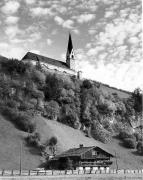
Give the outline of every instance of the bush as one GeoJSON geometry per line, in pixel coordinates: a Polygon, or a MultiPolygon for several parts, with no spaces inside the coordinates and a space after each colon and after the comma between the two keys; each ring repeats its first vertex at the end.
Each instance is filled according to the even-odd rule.
{"type": "Polygon", "coordinates": [[[28,145],[36,147],[39,147],[40,142],[39,144],[40,140],[40,134],[36,132],[32,134],[30,134],[26,137],[26,141],[28,145]]]}
{"type": "Polygon", "coordinates": [[[136,139],[137,143],[139,141],[141,141],[141,134],[137,132],[135,132],[134,135],[136,139]]]}
{"type": "Polygon", "coordinates": [[[47,143],[51,146],[55,146],[56,145],[58,140],[56,139],[58,138],[54,136],[49,139],[49,143],[47,143]]]}
{"type": "Polygon", "coordinates": [[[137,152],[142,155],[143,155],[143,141],[139,141],[136,148],[137,148],[137,152]]]}
{"type": "Polygon", "coordinates": [[[134,138],[124,138],[124,146],[128,148],[135,148],[136,146],[136,142],[134,138]]]}
{"type": "Polygon", "coordinates": [[[44,97],[44,93],[41,91],[34,89],[31,91],[31,94],[32,98],[38,98],[36,99],[40,98],[43,99],[44,97]]]}
{"type": "Polygon", "coordinates": [[[60,97],[58,100],[59,103],[68,104],[73,103],[73,98],[69,97],[60,97]]]}
{"type": "Polygon", "coordinates": [[[16,125],[18,129],[19,129],[26,132],[34,132],[35,128],[36,130],[36,125],[35,121],[32,120],[31,117],[22,112],[20,112],[17,110],[13,108],[5,107],[4,106],[1,110],[3,115],[7,117],[10,121],[16,125]]]}
{"type": "Polygon", "coordinates": [[[18,104],[18,102],[14,100],[7,100],[6,102],[6,106],[10,107],[11,108],[16,108],[18,104]]]}
{"type": "Polygon", "coordinates": [[[20,104],[19,109],[21,111],[26,111],[34,108],[34,105],[27,102],[24,102],[24,101],[20,104]]]}
{"type": "Polygon", "coordinates": [[[12,59],[12,60],[2,62],[1,64],[3,69],[5,69],[5,71],[11,75],[13,75],[15,73],[22,75],[25,74],[26,70],[26,66],[23,62],[16,59],[12,59]]]}
{"type": "Polygon", "coordinates": [[[75,128],[75,123],[76,125],[78,121],[79,122],[78,114],[76,110],[76,107],[71,105],[66,104],[66,106],[65,104],[62,108],[62,114],[61,112],[62,115],[59,119],[59,121],[71,127],[75,128]]]}
{"type": "Polygon", "coordinates": [[[31,74],[32,76],[33,81],[36,83],[38,83],[42,85],[45,83],[46,78],[44,74],[45,73],[40,72],[42,71],[36,70],[34,69],[31,74]]]}
{"type": "Polygon", "coordinates": [[[82,86],[83,88],[90,89],[92,86],[91,82],[88,80],[84,80],[82,86]]]}
{"type": "Polygon", "coordinates": [[[18,113],[17,116],[13,121],[17,126],[20,130],[22,130],[26,132],[30,132],[30,133],[35,131],[36,127],[36,123],[32,120],[31,121],[31,117],[23,113],[18,113]]]}
{"type": "Polygon", "coordinates": [[[121,131],[118,136],[120,138],[118,139],[124,140],[126,138],[135,138],[133,134],[131,134],[128,132],[126,131],[128,130],[121,130],[121,131]]]}
{"type": "Polygon", "coordinates": [[[60,108],[58,103],[55,101],[51,100],[49,103],[48,101],[46,105],[45,103],[45,109],[46,111],[44,116],[45,116],[50,119],[53,120],[57,120],[57,119],[59,112],[60,108]]]}
{"type": "Polygon", "coordinates": [[[103,127],[108,131],[112,133],[113,131],[112,124],[108,121],[110,120],[104,120],[102,123],[103,127]]]}
{"type": "Polygon", "coordinates": [[[98,123],[99,122],[94,121],[91,128],[91,134],[93,138],[104,143],[106,143],[110,141],[111,139],[111,133],[110,133],[102,127],[103,126],[98,123]]]}

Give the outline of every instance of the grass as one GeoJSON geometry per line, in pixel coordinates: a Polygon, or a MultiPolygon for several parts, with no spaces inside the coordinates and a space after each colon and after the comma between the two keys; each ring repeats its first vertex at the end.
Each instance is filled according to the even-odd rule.
{"type": "MultiPolygon", "coordinates": [[[[143,166],[143,156],[140,156],[136,154],[136,150],[132,149],[128,149],[123,146],[122,145],[120,140],[115,138],[109,143],[105,145],[105,144],[102,143],[91,138],[85,137],[83,133],[78,130],[76,130],[72,128],[62,124],[55,121],[48,120],[44,118],[40,117],[38,118],[37,116],[36,120],[37,120],[39,124],[38,126],[38,130],[41,134],[43,140],[45,141],[47,137],[56,136],[58,139],[58,153],[59,153],[66,150],[70,148],[77,147],[80,145],[78,144],[84,144],[84,146],[99,146],[102,148],[108,149],[108,150],[114,154],[115,154],[116,151],[117,157],[118,168],[121,169],[125,168],[134,169],[139,168],[140,170],[143,166]]],[[[110,167],[115,168],[116,168],[116,160],[114,157],[114,162],[112,166],[110,167]]]]}
{"type": "Polygon", "coordinates": [[[35,155],[36,151],[35,149],[28,149],[30,148],[25,145],[24,137],[28,134],[16,129],[14,125],[10,122],[0,115],[0,169],[19,169],[20,153],[20,147],[22,143],[22,167],[25,169],[33,169],[37,167],[41,162],[40,160],[40,156],[35,155]],[[33,152],[33,153],[30,152],[34,151],[33,152]]]}
{"type": "MultiPolygon", "coordinates": [[[[83,133],[79,131],[55,121],[48,120],[40,116],[36,116],[35,120],[37,124],[37,132],[39,132],[41,136],[41,140],[43,143],[49,139],[53,136],[57,137],[58,141],[57,148],[58,146],[58,152],[56,153],[59,153],[66,150],[70,148],[78,147],[80,143],[85,145],[83,146],[99,146],[103,148],[107,149],[114,154],[116,151],[117,157],[118,168],[121,169],[125,168],[134,169],[139,168],[140,170],[143,166],[143,156],[136,155],[136,154],[135,150],[123,147],[119,139],[114,138],[111,142],[106,145],[95,140],[91,138],[85,137],[83,133]]],[[[22,149],[22,165],[23,169],[33,169],[39,166],[42,162],[40,157],[36,150],[26,146],[24,142],[24,137],[26,137],[28,133],[25,133],[16,129],[10,122],[6,120],[1,116],[0,117],[0,128],[1,126],[0,133],[0,169],[17,169],[19,168],[19,164],[20,144],[22,143],[23,144],[22,149]]],[[[114,159],[114,163],[111,168],[116,168],[116,159],[114,159]]]]}
{"type": "Polygon", "coordinates": [[[121,90],[118,89],[113,87],[109,87],[108,85],[105,85],[101,83],[100,88],[101,91],[103,91],[103,93],[108,93],[112,94],[113,93],[117,93],[119,97],[124,99],[125,98],[129,98],[130,94],[131,93],[121,90]]]}

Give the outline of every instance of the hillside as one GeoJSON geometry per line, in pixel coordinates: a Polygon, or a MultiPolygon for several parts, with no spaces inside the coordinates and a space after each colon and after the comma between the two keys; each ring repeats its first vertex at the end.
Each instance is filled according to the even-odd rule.
{"type": "MultiPolygon", "coordinates": [[[[113,155],[116,150],[117,155],[118,167],[121,168],[128,168],[132,169],[137,168],[141,168],[143,165],[143,157],[135,155],[135,150],[128,150],[120,145],[120,144],[119,140],[115,139],[113,141],[106,145],[100,142],[95,140],[92,138],[85,137],[85,135],[80,131],[67,126],[62,124],[55,121],[48,120],[39,116],[38,115],[35,119],[37,124],[37,132],[41,133],[42,142],[44,142],[52,136],[56,136],[58,139],[58,145],[57,143],[58,153],[59,153],[70,148],[77,147],[82,143],[85,146],[98,146],[107,150],[113,153],[113,155]]],[[[19,168],[20,143],[21,144],[22,142],[22,168],[25,169],[33,169],[37,167],[42,163],[42,159],[41,158],[37,153],[35,149],[32,149],[26,146],[24,139],[24,137],[28,134],[23,132],[16,129],[11,123],[1,116],[0,117],[0,125],[1,129],[0,134],[0,169],[15,169],[19,168]]],[[[114,163],[112,167],[112,168],[116,168],[116,163],[114,158],[114,163]]]]}
{"type": "Polygon", "coordinates": [[[35,152],[36,154],[36,150],[34,148],[32,152],[28,151],[31,150],[25,144],[24,137],[28,134],[23,132],[15,128],[15,127],[11,122],[7,121],[4,117],[0,115],[0,169],[19,169],[20,165],[20,147],[22,143],[22,167],[25,169],[32,169],[36,167],[40,164],[40,157],[33,153],[35,152]]]}
{"type": "MultiPolygon", "coordinates": [[[[1,132],[2,159],[1,163],[5,160],[5,148],[10,161],[6,161],[7,168],[11,167],[12,163],[15,169],[19,166],[18,160],[13,157],[18,157],[20,140],[24,144],[24,137],[27,137],[27,141],[29,144],[23,146],[23,156],[28,158],[24,159],[23,166],[30,158],[30,164],[25,168],[34,168],[41,164],[45,157],[41,156],[47,153],[46,150],[47,144],[51,136],[56,136],[58,139],[58,152],[61,152],[70,148],[79,146],[79,144],[83,144],[87,146],[94,145],[98,145],[109,149],[114,153],[116,152],[119,158],[119,167],[140,167],[142,164],[141,156],[137,155],[136,151],[141,155],[143,150],[143,145],[140,132],[131,125],[134,124],[138,124],[141,117],[141,112],[142,108],[141,103],[141,95],[139,89],[138,89],[131,94],[98,82],[87,80],[82,80],[72,76],[57,72],[51,72],[43,70],[40,66],[34,66],[31,64],[16,60],[5,60],[2,56],[0,59],[0,113],[4,116],[1,118],[2,128],[1,132]],[[13,149],[7,152],[9,145],[13,149]],[[4,143],[5,137],[7,137],[7,143],[4,143]],[[123,140],[119,142],[119,136],[123,140]],[[139,148],[135,148],[139,142],[139,148]],[[16,156],[11,153],[17,153],[16,156]],[[30,153],[32,153],[33,158],[32,159],[30,153]],[[116,136],[118,139],[113,138],[116,136]]],[[[3,162],[1,166],[6,165],[3,162]]]]}
{"type": "Polygon", "coordinates": [[[117,95],[121,98],[129,98],[129,97],[131,93],[123,90],[120,90],[114,87],[109,87],[111,86],[101,83],[100,82],[100,87],[101,91],[103,91],[105,93],[117,93],[117,95]]]}

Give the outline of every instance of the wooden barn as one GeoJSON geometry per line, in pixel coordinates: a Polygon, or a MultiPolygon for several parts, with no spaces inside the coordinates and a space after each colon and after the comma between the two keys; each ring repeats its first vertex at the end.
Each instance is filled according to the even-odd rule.
{"type": "Polygon", "coordinates": [[[95,146],[89,147],[85,147],[82,145],[81,144],[79,148],[76,148],[70,149],[56,156],[52,159],[51,159],[49,163],[49,167],[53,169],[70,169],[71,167],[74,169],[80,168],[82,167],[83,169],[87,167],[93,168],[94,167],[100,168],[101,167],[109,167],[112,163],[111,158],[115,157],[111,154],[112,153],[106,151],[99,147],[95,146]]]}

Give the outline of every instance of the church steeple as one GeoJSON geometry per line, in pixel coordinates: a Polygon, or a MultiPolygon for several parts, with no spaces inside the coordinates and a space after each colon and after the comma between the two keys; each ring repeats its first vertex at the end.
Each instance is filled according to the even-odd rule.
{"type": "Polygon", "coordinates": [[[73,47],[71,35],[69,32],[69,37],[67,51],[66,58],[66,62],[68,66],[70,69],[75,70],[75,59],[73,47]]]}

